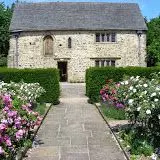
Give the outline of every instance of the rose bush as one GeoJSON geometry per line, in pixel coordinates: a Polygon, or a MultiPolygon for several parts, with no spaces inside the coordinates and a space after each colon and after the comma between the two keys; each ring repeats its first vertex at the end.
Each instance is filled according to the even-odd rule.
{"type": "Polygon", "coordinates": [[[13,96],[15,96],[25,102],[32,102],[34,103],[38,97],[40,97],[41,94],[45,92],[45,90],[41,87],[39,83],[26,83],[22,81],[18,83],[12,82],[8,83],[4,83],[2,80],[0,83],[0,93],[3,94],[8,93],[13,96]]]}
{"type": "Polygon", "coordinates": [[[107,102],[112,105],[116,107],[118,109],[123,109],[124,107],[123,100],[120,99],[122,98],[117,98],[117,89],[119,88],[120,84],[121,83],[116,83],[111,80],[107,80],[106,83],[106,85],[100,90],[100,94],[103,101],[103,102],[107,102]]]}
{"type": "MultiPolygon", "coordinates": [[[[135,154],[135,153],[140,153],[136,151],[139,146],[143,148],[144,141],[146,145],[147,146],[152,145],[155,149],[159,150],[160,146],[160,91],[160,72],[156,74],[151,74],[150,77],[152,77],[150,80],[139,76],[133,77],[135,76],[129,77],[131,78],[126,77],[123,82],[115,83],[107,83],[105,87],[100,91],[101,96],[103,100],[113,104],[116,107],[122,106],[124,109],[128,118],[132,125],[131,126],[130,130],[126,132],[125,133],[123,139],[127,139],[128,134],[131,134],[130,138],[131,137],[139,137],[139,139],[134,138],[130,141],[131,149],[132,147],[131,151],[135,154]]],[[[150,150],[147,154],[150,155],[153,150],[150,146],[150,150]]],[[[142,152],[145,156],[147,152],[142,152]]]]}
{"type": "Polygon", "coordinates": [[[11,84],[7,84],[3,82],[1,82],[0,89],[0,106],[2,109],[2,116],[3,116],[0,123],[0,156],[2,160],[10,160],[14,159],[17,152],[23,147],[27,145],[31,145],[31,137],[36,126],[39,126],[42,120],[38,112],[34,112],[32,109],[32,102],[36,102],[36,98],[40,96],[44,91],[37,83],[35,84],[26,84],[23,82],[17,84],[13,82],[11,84]]]}

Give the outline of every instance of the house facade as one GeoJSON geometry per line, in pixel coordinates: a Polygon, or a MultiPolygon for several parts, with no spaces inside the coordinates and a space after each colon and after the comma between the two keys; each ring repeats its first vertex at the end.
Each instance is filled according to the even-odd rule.
{"type": "Polygon", "coordinates": [[[147,28],[145,24],[144,19],[137,4],[123,3],[75,3],[53,2],[51,3],[39,3],[19,4],[15,7],[10,28],[11,34],[9,55],[8,56],[8,67],[25,68],[59,68],[60,71],[61,81],[78,82],[83,82],[85,79],[85,72],[87,68],[94,66],[102,67],[109,66],[121,67],[124,66],[146,66],[145,58],[146,54],[146,32],[147,28]]]}

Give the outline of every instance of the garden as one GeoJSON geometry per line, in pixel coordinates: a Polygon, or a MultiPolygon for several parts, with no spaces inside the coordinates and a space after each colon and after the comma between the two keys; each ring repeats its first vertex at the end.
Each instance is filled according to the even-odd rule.
{"type": "Polygon", "coordinates": [[[43,116],[44,112],[41,107],[42,104],[37,104],[36,98],[37,99],[41,94],[45,92],[45,90],[38,84],[40,83],[29,83],[29,84],[22,82],[24,81],[17,83],[12,82],[10,83],[4,83],[2,80],[0,83],[0,106],[1,112],[0,133],[0,153],[1,159],[5,159],[10,160],[15,159],[17,154],[22,148],[29,147],[32,145],[32,140],[34,132],[34,131],[41,123],[42,120],[41,113],[43,116]]]}
{"type": "Polygon", "coordinates": [[[129,72],[123,72],[127,69],[103,68],[90,68],[86,74],[86,78],[88,83],[86,86],[86,91],[88,91],[88,96],[90,96],[90,101],[88,102],[95,103],[99,98],[100,105],[97,106],[100,112],[105,119],[112,131],[116,137],[120,145],[126,154],[129,159],[134,160],[156,160],[160,159],[160,96],[160,69],[156,68],[150,70],[141,68],[135,68],[129,72]],[[90,93],[90,90],[97,93],[97,87],[101,88],[96,96],[90,93]],[[100,84],[101,78],[106,74],[104,85],[100,84]],[[101,73],[93,78],[91,83],[90,78],[97,73],[99,69],[101,73]],[[120,76],[113,73],[117,73],[120,71],[125,73],[120,76]],[[112,75],[108,73],[108,72],[112,72],[112,75]],[[94,89],[94,84],[96,86],[94,89]]]}
{"type": "Polygon", "coordinates": [[[59,77],[58,70],[54,69],[13,69],[1,68],[0,71],[0,131],[0,159],[5,160],[21,159],[29,148],[31,147],[35,136],[44,118],[51,107],[52,104],[59,104],[59,93],[60,95],[59,86],[59,77]]]}

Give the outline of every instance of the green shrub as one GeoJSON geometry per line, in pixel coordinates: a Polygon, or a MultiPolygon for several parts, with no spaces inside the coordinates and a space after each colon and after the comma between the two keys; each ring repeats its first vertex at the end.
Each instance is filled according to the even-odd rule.
{"type": "Polygon", "coordinates": [[[150,142],[150,138],[148,134],[144,134],[147,133],[147,130],[143,130],[143,128],[137,127],[132,128],[134,127],[130,128],[127,128],[125,129],[120,132],[120,136],[123,140],[123,145],[127,147],[128,146],[130,150],[131,155],[138,155],[151,156],[154,151],[154,147],[152,146],[150,142]]]}
{"type": "Polygon", "coordinates": [[[90,99],[93,102],[98,102],[99,100],[99,92],[102,87],[106,84],[106,80],[111,79],[116,82],[121,81],[125,75],[130,76],[136,76],[138,75],[142,77],[150,78],[150,74],[154,72],[159,72],[160,70],[160,68],[158,67],[149,67],[151,68],[143,67],[127,67],[123,68],[121,67],[117,68],[113,67],[106,67],[100,68],[95,67],[87,69],[86,74],[86,94],[90,99]]]}
{"type": "Polygon", "coordinates": [[[59,100],[60,91],[59,82],[59,73],[57,69],[18,69],[4,68],[0,68],[0,80],[5,82],[8,83],[11,81],[15,82],[19,82],[22,80],[27,83],[33,83],[37,82],[44,88],[46,92],[37,100],[40,102],[44,102],[49,103],[58,104],[59,100]]]}
{"type": "Polygon", "coordinates": [[[0,67],[3,67],[7,66],[7,57],[3,56],[5,55],[0,55],[0,67]]]}

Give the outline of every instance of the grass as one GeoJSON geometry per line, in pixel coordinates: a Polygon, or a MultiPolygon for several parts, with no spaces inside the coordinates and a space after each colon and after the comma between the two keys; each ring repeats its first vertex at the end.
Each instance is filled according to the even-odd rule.
{"type": "Polygon", "coordinates": [[[41,115],[44,115],[45,114],[45,110],[46,106],[45,103],[40,104],[42,103],[38,103],[37,105],[33,110],[37,112],[41,115]]]}
{"type": "Polygon", "coordinates": [[[108,104],[102,104],[101,108],[103,113],[107,118],[119,120],[125,120],[126,119],[125,115],[125,111],[122,109],[117,109],[113,106],[109,106],[108,104]]]}

